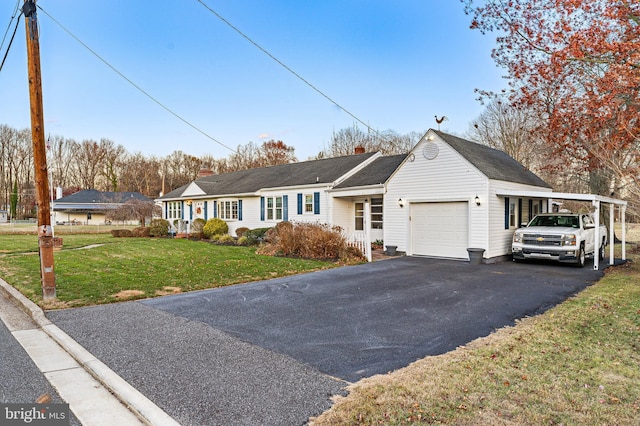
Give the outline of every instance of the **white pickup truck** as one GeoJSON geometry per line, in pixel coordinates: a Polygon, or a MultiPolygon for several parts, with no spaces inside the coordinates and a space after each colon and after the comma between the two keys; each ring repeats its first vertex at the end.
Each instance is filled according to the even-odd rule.
{"type": "Polygon", "coordinates": [[[597,231],[591,215],[587,214],[553,213],[539,214],[531,220],[527,225],[516,230],[513,236],[512,245],[512,255],[514,261],[529,259],[548,259],[563,262],[574,263],[581,268],[585,263],[585,257],[599,255],[600,259],[604,258],[607,241],[606,227],[602,224],[597,231]],[[594,245],[594,232],[598,232],[598,246],[594,245]]]}

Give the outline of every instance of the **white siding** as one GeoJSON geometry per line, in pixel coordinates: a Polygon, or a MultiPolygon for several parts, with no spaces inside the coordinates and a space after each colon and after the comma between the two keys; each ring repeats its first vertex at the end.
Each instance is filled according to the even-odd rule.
{"type": "MultiPolygon", "coordinates": [[[[486,257],[494,257],[506,255],[511,253],[511,243],[513,234],[517,226],[505,230],[505,197],[498,196],[497,194],[504,190],[519,191],[549,191],[551,195],[551,189],[544,188],[521,184],[501,181],[491,181],[490,202],[490,209],[489,213],[490,221],[489,225],[491,230],[489,244],[489,250],[486,257]]],[[[523,207],[523,215],[528,217],[528,198],[521,198],[523,207]]],[[[517,206],[518,202],[518,197],[511,197],[517,206]]],[[[519,225],[523,218],[517,218],[517,225],[519,225]]],[[[533,200],[536,203],[540,200],[533,200]]]]}
{"type": "Polygon", "coordinates": [[[435,158],[428,160],[423,154],[423,148],[426,142],[423,140],[413,149],[414,159],[409,158],[390,179],[385,197],[384,236],[385,245],[397,245],[400,251],[410,252],[409,241],[411,203],[428,202],[450,202],[461,201],[469,203],[469,247],[488,248],[488,222],[486,218],[488,193],[488,179],[447,144],[436,137],[434,141],[427,143],[436,144],[439,151],[435,158]],[[474,200],[477,194],[482,204],[478,207],[474,200]],[[399,206],[398,199],[404,200],[404,207],[399,206]]]}

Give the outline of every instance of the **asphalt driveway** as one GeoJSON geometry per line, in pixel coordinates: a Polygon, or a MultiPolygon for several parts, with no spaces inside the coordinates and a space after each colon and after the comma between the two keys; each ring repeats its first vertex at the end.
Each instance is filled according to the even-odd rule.
{"type": "Polygon", "coordinates": [[[525,316],[538,314],[570,297],[600,278],[603,272],[549,263],[473,265],[463,262],[412,257],[401,258],[254,283],[133,302],[46,313],[51,320],[180,422],[184,424],[299,424],[329,407],[329,395],[339,393],[345,384],[338,379],[352,382],[365,377],[394,370],[426,356],[444,353],[525,316]]]}

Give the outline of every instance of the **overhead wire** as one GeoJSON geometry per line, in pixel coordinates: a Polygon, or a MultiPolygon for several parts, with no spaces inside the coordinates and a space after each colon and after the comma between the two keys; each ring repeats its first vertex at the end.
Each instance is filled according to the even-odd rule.
{"type": "MultiPolygon", "coordinates": [[[[19,24],[22,13],[20,13],[16,22],[13,33],[10,40],[5,53],[3,57],[2,62],[0,62],[0,71],[1,71],[7,58],[9,52],[16,34],[19,24]]],[[[12,16],[10,20],[2,40],[0,44],[0,50],[2,49],[6,40],[7,35],[11,27],[11,24],[15,18],[17,13],[19,9],[19,5],[20,1],[18,0],[12,16]]]]}
{"type": "Polygon", "coordinates": [[[375,133],[379,137],[384,140],[387,140],[387,138],[344,107],[313,84],[299,74],[272,54],[217,12],[202,0],[195,0],[199,3],[219,19],[235,31],[258,49],[284,68],[293,75],[330,102],[341,110],[366,127],[368,131],[375,133]]]}
{"type": "Polygon", "coordinates": [[[212,141],[236,154],[236,150],[221,142],[210,135],[165,105],[126,76],[114,66],[87,45],[63,25],[54,18],[38,4],[38,8],[50,19],[64,31],[86,49],[113,71],[148,98],[172,115],[196,131],[212,141]]]}

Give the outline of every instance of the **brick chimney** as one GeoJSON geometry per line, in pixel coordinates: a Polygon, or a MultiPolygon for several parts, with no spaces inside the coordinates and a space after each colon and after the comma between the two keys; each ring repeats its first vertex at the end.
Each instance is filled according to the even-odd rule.
{"type": "Polygon", "coordinates": [[[207,168],[201,168],[198,176],[200,178],[208,176],[212,176],[214,174],[212,170],[207,168]]]}
{"type": "Polygon", "coordinates": [[[359,145],[354,148],[354,154],[364,154],[366,152],[364,147],[361,145],[359,145]]]}

